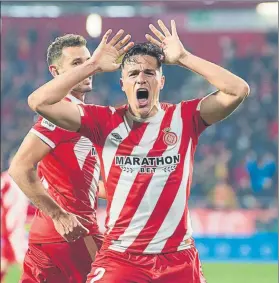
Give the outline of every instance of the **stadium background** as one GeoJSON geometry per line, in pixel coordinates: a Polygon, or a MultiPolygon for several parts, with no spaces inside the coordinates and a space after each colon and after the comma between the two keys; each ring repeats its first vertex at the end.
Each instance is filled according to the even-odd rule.
{"type": "MultiPolygon", "coordinates": [[[[278,159],[277,155],[278,115],[277,111],[278,97],[278,52],[278,3],[267,5],[258,1],[233,2],[229,1],[177,1],[105,2],[78,3],[52,2],[48,4],[42,2],[22,3],[2,2],[1,11],[1,79],[1,170],[7,170],[9,156],[15,151],[30,128],[35,118],[33,112],[28,108],[27,97],[33,90],[51,78],[46,65],[46,50],[49,44],[55,37],[68,33],[77,33],[86,37],[91,52],[96,47],[103,32],[110,28],[116,31],[121,28],[132,35],[134,41],[143,42],[149,23],[155,23],[160,18],[168,24],[172,18],[176,20],[180,37],[186,48],[197,55],[222,65],[247,80],[251,88],[251,95],[233,115],[221,123],[210,127],[202,136],[197,150],[190,206],[195,238],[209,283],[277,283],[277,268],[274,262],[278,259],[277,192],[277,173],[278,159]]],[[[211,86],[197,75],[175,66],[167,66],[163,69],[166,76],[166,85],[161,95],[161,100],[173,102],[202,96],[213,90],[211,86]]],[[[94,92],[86,97],[89,103],[118,105],[126,101],[119,85],[119,72],[95,76],[94,81],[94,92]]],[[[18,282],[19,271],[17,265],[11,268],[7,282],[12,283],[18,282]]],[[[100,201],[99,212],[99,220],[102,227],[105,216],[105,202],[100,201]]],[[[29,220],[26,224],[27,237],[33,209],[31,205],[29,212],[29,220]]]]}

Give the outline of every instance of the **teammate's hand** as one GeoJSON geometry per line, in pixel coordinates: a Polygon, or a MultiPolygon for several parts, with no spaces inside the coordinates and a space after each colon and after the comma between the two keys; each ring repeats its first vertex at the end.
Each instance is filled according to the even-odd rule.
{"type": "Polygon", "coordinates": [[[119,30],[115,36],[108,42],[108,39],[112,32],[111,28],[104,35],[101,42],[97,48],[94,52],[90,60],[96,64],[100,72],[111,72],[116,70],[120,68],[120,63],[117,63],[117,60],[135,44],[133,42],[129,42],[132,36],[128,34],[123,38],[124,30],[119,30]]]}
{"type": "Polygon", "coordinates": [[[189,54],[189,52],[185,50],[184,46],[181,42],[177,33],[175,21],[171,19],[171,33],[165,25],[161,20],[158,20],[158,24],[160,27],[162,31],[158,30],[154,25],[150,24],[149,27],[150,29],[153,33],[159,40],[155,39],[155,38],[148,34],[145,35],[146,39],[152,43],[162,48],[165,56],[164,61],[167,64],[176,64],[180,61],[179,60],[183,58],[189,54]]]}
{"type": "Polygon", "coordinates": [[[66,241],[71,242],[75,241],[81,237],[82,237],[88,234],[89,230],[82,225],[81,222],[90,224],[88,223],[91,223],[85,219],[81,217],[64,211],[64,212],[61,213],[56,217],[52,219],[56,230],[66,241]]]}

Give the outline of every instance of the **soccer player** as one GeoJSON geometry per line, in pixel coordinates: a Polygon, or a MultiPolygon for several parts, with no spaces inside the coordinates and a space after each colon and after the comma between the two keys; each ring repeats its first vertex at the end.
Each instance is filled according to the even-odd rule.
{"type": "MultiPolygon", "coordinates": [[[[9,170],[10,174],[21,189],[37,208],[32,224],[29,237],[29,247],[24,260],[24,268],[21,283],[38,282],[62,283],[75,282],[85,282],[86,278],[96,251],[101,245],[103,237],[100,233],[96,218],[99,174],[100,170],[99,163],[95,148],[90,140],[77,133],[70,132],[57,127],[47,119],[40,117],[27,135],[15,156],[9,170]]],[[[90,59],[90,53],[86,46],[86,40],[80,35],[68,34],[56,39],[48,48],[47,59],[49,70],[55,79],[65,72],[73,69],[90,59]]],[[[77,84],[72,86],[64,100],[73,105],[84,104],[84,96],[92,90],[92,76],[88,76],[77,84]]],[[[101,197],[104,197],[104,192],[101,192],[101,197]]],[[[100,188],[104,190],[101,183],[100,188]]]]}
{"type": "Polygon", "coordinates": [[[27,240],[27,232],[25,229],[25,224],[27,216],[27,212],[29,204],[29,201],[9,175],[7,171],[1,173],[1,278],[0,276],[1,282],[5,279],[5,276],[8,270],[11,265],[16,264],[22,265],[23,259],[28,247],[27,240]]]}
{"type": "Polygon", "coordinates": [[[171,20],[171,33],[166,27],[163,22],[159,21],[160,30],[150,24],[150,29],[159,39],[146,35],[147,40],[151,42],[137,45],[130,43],[123,49],[123,41],[115,37],[109,41],[110,29],[104,36],[99,46],[88,61],[74,70],[67,72],[59,80],[51,80],[30,95],[28,101],[31,108],[63,128],[81,133],[94,142],[101,162],[102,174],[106,189],[108,203],[106,224],[107,228],[103,246],[95,261],[87,278],[88,283],[98,282],[145,283],[153,282],[162,283],[178,282],[197,283],[205,282],[202,272],[199,257],[193,241],[191,223],[188,207],[195,149],[200,135],[206,127],[225,118],[233,112],[249,93],[249,87],[245,81],[219,66],[197,57],[185,50],[177,34],[175,22],[171,20]],[[127,105],[119,108],[85,105],[76,106],[62,100],[70,88],[88,76],[100,72],[112,71],[118,68],[117,59],[126,51],[122,64],[121,86],[127,97],[127,105]],[[164,86],[165,78],[162,73],[161,63],[177,64],[199,74],[219,90],[201,99],[196,99],[175,104],[159,103],[159,93],[164,86]]]}

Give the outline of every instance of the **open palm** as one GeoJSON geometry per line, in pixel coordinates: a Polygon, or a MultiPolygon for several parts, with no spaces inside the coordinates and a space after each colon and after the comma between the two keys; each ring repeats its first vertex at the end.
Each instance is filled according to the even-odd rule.
{"type": "Polygon", "coordinates": [[[153,33],[159,40],[155,39],[155,38],[148,34],[146,34],[146,39],[152,43],[162,48],[164,52],[165,58],[165,63],[170,64],[174,64],[178,63],[178,60],[185,56],[187,53],[177,34],[176,25],[174,20],[171,21],[171,33],[165,25],[161,20],[158,20],[158,24],[161,28],[162,32],[157,29],[154,25],[150,24],[149,27],[150,29],[153,33]]]}
{"type": "Polygon", "coordinates": [[[135,43],[129,41],[132,37],[128,34],[122,39],[120,38],[124,35],[124,30],[119,30],[115,36],[108,43],[108,39],[112,32],[111,28],[104,35],[101,42],[97,48],[94,52],[91,58],[92,62],[97,65],[100,72],[111,72],[116,70],[121,66],[117,61],[120,57],[130,49],[135,43]]]}

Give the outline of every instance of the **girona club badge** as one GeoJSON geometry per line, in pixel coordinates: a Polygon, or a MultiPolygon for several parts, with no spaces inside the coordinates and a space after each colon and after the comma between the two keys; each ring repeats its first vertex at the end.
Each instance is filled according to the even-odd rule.
{"type": "Polygon", "coordinates": [[[177,135],[173,132],[172,133],[170,128],[166,128],[162,131],[164,132],[163,140],[165,144],[169,146],[174,145],[176,144],[178,139],[177,135]]]}

